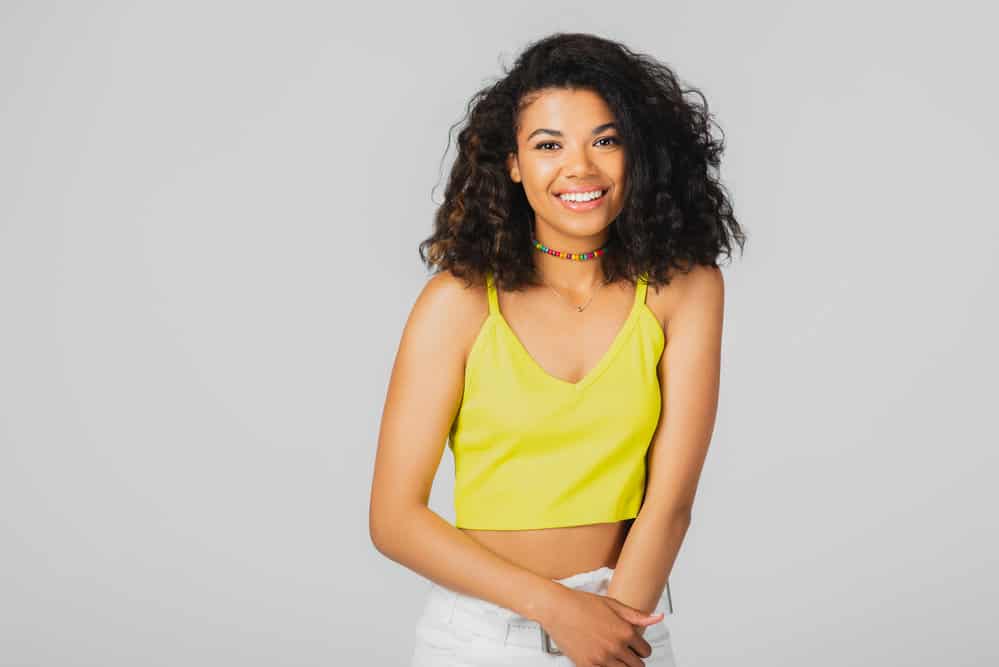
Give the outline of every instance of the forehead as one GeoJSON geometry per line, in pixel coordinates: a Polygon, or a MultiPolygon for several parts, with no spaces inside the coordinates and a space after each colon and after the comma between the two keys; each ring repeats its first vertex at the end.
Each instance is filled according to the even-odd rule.
{"type": "Polygon", "coordinates": [[[519,113],[518,136],[523,136],[540,127],[559,130],[564,133],[573,133],[582,132],[588,134],[594,126],[613,121],[614,117],[610,108],[598,93],[587,89],[560,89],[539,90],[526,99],[519,113]]]}

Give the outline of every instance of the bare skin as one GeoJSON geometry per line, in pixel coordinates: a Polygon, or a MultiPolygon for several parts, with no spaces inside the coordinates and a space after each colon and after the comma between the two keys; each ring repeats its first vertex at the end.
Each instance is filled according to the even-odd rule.
{"type": "Polygon", "coordinates": [[[592,570],[604,566],[614,567],[632,521],[628,520],[622,522],[533,530],[499,531],[458,528],[489,549],[518,565],[544,576],[555,579],[563,578],[575,573],[592,570]]]}
{"type": "MultiPolygon", "coordinates": [[[[432,277],[420,294],[407,321],[392,372],[382,418],[369,513],[369,530],[379,552],[449,589],[487,600],[541,623],[577,667],[621,664],[640,667],[652,651],[642,631],[664,617],[650,616],[689,523],[690,508],[713,423],[720,333],[721,281],[716,269],[700,268],[677,278],[666,288],[649,288],[645,304],[672,335],[659,369],[665,408],[678,416],[653,436],[646,500],[638,518],[616,523],[511,531],[459,529],[428,509],[427,501],[444,452],[448,432],[461,403],[466,356],[488,313],[485,285],[470,286],[445,271],[432,277]],[[607,596],[569,589],[552,580],[605,565],[618,568],[607,596]]],[[[623,206],[626,174],[623,149],[613,140],[612,115],[601,97],[589,91],[544,91],[521,112],[517,154],[509,156],[510,179],[522,183],[535,214],[535,236],[548,247],[574,252],[587,252],[606,243],[608,228],[623,206]],[[554,195],[570,186],[594,186],[608,190],[604,204],[587,212],[568,211],[554,195]],[[560,132],[535,134],[542,127],[560,132]]],[[[501,313],[531,356],[544,371],[567,382],[577,382],[602,359],[633,304],[634,284],[626,282],[602,286],[599,260],[571,261],[537,252],[532,256],[546,286],[499,294],[501,313]],[[574,309],[592,296],[593,300],[583,312],[574,309]]]]}

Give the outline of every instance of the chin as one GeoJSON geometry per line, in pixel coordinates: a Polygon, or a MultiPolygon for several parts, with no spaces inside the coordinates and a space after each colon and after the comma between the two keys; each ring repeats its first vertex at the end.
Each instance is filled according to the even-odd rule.
{"type": "Polygon", "coordinates": [[[559,231],[567,236],[587,237],[599,235],[605,231],[613,221],[603,220],[596,221],[592,220],[559,220],[559,224],[553,226],[559,231]]]}

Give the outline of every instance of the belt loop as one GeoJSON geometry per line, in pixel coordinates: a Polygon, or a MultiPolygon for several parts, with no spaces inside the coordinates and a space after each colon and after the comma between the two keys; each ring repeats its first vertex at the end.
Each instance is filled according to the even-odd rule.
{"type": "Polygon", "coordinates": [[[447,623],[449,626],[452,622],[454,617],[454,613],[456,606],[458,598],[458,594],[456,592],[452,592],[451,596],[451,604],[449,608],[447,619],[447,623]]]}

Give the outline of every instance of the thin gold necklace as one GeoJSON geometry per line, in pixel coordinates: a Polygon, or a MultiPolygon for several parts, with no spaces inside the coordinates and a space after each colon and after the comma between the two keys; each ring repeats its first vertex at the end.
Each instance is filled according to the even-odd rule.
{"type": "MultiPolygon", "coordinates": [[[[602,286],[607,284],[606,280],[601,280],[596,289],[594,289],[589,298],[584,304],[580,305],[571,304],[578,312],[582,312],[592,301],[596,293],[602,286]]],[[[555,288],[542,278],[542,282],[548,286],[556,295],[568,302],[568,298],[558,292],[555,288]]]]}

